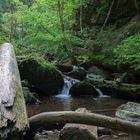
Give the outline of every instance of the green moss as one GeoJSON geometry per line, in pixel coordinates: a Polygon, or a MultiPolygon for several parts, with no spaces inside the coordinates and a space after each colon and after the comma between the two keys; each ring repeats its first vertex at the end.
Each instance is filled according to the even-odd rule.
{"type": "Polygon", "coordinates": [[[58,90],[62,87],[63,83],[63,76],[61,72],[56,69],[53,65],[45,61],[44,59],[40,58],[29,57],[29,58],[24,59],[20,61],[19,62],[19,68],[22,80],[23,79],[24,79],[28,80],[29,84],[33,86],[37,89],[44,93],[48,94],[57,93],[58,90]]]}

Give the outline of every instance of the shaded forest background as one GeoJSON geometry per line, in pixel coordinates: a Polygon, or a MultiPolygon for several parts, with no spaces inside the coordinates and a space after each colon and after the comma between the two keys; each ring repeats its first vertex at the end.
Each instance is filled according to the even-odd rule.
{"type": "Polygon", "coordinates": [[[65,0],[4,0],[6,1],[0,0],[0,43],[11,42],[14,46],[18,57],[19,56],[37,56],[42,57],[46,60],[54,64],[63,63],[68,64],[85,65],[83,64],[89,65],[94,64],[99,66],[109,71],[118,72],[129,75],[133,77],[139,77],[140,75],[140,14],[140,2],[136,0],[65,0]]]}

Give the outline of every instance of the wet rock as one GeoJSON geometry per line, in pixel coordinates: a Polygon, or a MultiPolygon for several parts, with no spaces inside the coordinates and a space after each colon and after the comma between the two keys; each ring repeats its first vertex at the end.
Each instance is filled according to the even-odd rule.
{"type": "Polygon", "coordinates": [[[101,136],[98,140],[127,140],[125,139],[117,137],[119,136],[114,135],[105,135],[101,136]]]}
{"type": "Polygon", "coordinates": [[[82,69],[77,69],[79,70],[74,70],[68,73],[65,73],[66,75],[76,79],[82,80],[86,78],[86,74],[87,74],[86,70],[82,69]]]}
{"type": "Polygon", "coordinates": [[[47,131],[44,133],[37,133],[34,138],[36,140],[58,140],[59,138],[59,131],[47,131]]]}
{"type": "Polygon", "coordinates": [[[71,72],[73,70],[73,66],[71,65],[65,65],[61,64],[63,65],[57,65],[57,67],[60,71],[65,72],[71,72]]]}
{"type": "Polygon", "coordinates": [[[102,127],[98,127],[98,134],[99,136],[106,135],[110,135],[114,132],[110,129],[102,127]]]}
{"type": "MultiPolygon", "coordinates": [[[[59,140],[97,140],[97,128],[98,127],[89,125],[77,124],[66,124],[63,128],[60,133],[60,136],[59,140]]],[[[89,111],[84,108],[80,108],[76,110],[76,112],[89,113],[89,111]]]]}
{"type": "Polygon", "coordinates": [[[130,121],[135,122],[140,122],[140,104],[132,102],[128,102],[127,104],[122,105],[117,109],[116,113],[116,117],[121,119],[130,121]]]}
{"type": "Polygon", "coordinates": [[[94,85],[98,88],[106,95],[114,95],[121,98],[132,99],[134,99],[139,100],[140,98],[140,85],[136,84],[132,84],[124,83],[120,82],[119,79],[115,81],[111,80],[100,79],[92,78],[88,78],[90,79],[85,79],[90,82],[93,86],[94,85]]]}
{"type": "MultiPolygon", "coordinates": [[[[129,102],[125,104],[120,106],[117,110],[115,116],[118,118],[129,121],[136,122],[140,122],[140,104],[132,102],[129,102]]],[[[129,139],[132,140],[132,139],[135,140],[140,140],[140,136],[136,136],[136,135],[129,134],[129,139]]]]}
{"type": "Polygon", "coordinates": [[[75,84],[71,87],[70,92],[70,94],[73,96],[90,95],[98,96],[99,95],[97,91],[93,85],[87,82],[80,82],[75,84]]]}
{"type": "Polygon", "coordinates": [[[98,75],[91,73],[89,74],[87,74],[86,78],[92,78],[99,79],[103,79],[105,78],[100,75],[98,75]]]}
{"type": "Polygon", "coordinates": [[[37,58],[29,57],[30,58],[26,58],[18,62],[20,72],[21,76],[21,79],[26,79],[29,83],[30,87],[35,87],[33,88],[39,91],[39,93],[44,93],[38,95],[46,95],[57,94],[59,89],[61,89],[64,83],[63,77],[61,73],[55,67],[48,63],[44,61],[45,60],[41,58],[37,58]]]}
{"type": "Polygon", "coordinates": [[[77,71],[72,71],[68,73],[65,73],[66,75],[76,79],[83,80],[85,77],[86,79],[86,71],[84,70],[75,70],[77,71]]]}

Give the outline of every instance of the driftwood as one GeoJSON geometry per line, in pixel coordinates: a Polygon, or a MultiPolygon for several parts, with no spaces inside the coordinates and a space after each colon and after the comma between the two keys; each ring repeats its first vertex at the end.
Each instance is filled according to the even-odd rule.
{"type": "Polygon", "coordinates": [[[16,60],[13,48],[11,44],[5,43],[7,44],[3,44],[0,48],[0,139],[4,140],[2,139],[9,138],[10,140],[12,139],[8,137],[12,135],[14,135],[12,137],[22,134],[27,130],[28,126],[28,120],[26,110],[25,103],[22,90],[20,78],[16,60]]]}
{"type": "MultiPolygon", "coordinates": [[[[95,126],[80,124],[66,124],[63,128],[60,133],[60,136],[59,140],[83,140],[87,139],[88,140],[97,140],[97,127],[95,126]]],[[[87,111],[86,108],[80,108],[76,110],[76,112],[87,113],[89,113],[88,109],[87,111]]]]}
{"type": "Polygon", "coordinates": [[[101,90],[103,90],[101,91],[105,94],[115,95],[126,98],[134,98],[138,100],[140,99],[140,85],[136,84],[134,84],[122,83],[118,81],[114,81],[101,79],[89,78],[91,79],[87,79],[87,81],[95,86],[101,90]]]}
{"type": "Polygon", "coordinates": [[[140,135],[140,123],[131,122],[119,119],[106,116],[93,113],[79,113],[71,111],[65,111],[63,112],[49,112],[41,113],[30,118],[29,117],[30,127],[30,132],[33,132],[39,128],[44,126],[44,125],[60,123],[73,123],[84,124],[98,126],[114,129],[129,133],[134,133],[132,134],[140,135]]]}

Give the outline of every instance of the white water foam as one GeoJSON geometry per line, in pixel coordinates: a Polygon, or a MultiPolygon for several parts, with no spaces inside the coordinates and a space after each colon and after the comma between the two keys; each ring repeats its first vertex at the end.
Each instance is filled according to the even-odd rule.
{"type": "Polygon", "coordinates": [[[70,97],[69,92],[70,89],[75,83],[80,82],[80,81],[70,77],[65,77],[64,80],[64,84],[63,88],[59,93],[59,94],[54,97],[61,98],[66,98],[70,97]]]}

